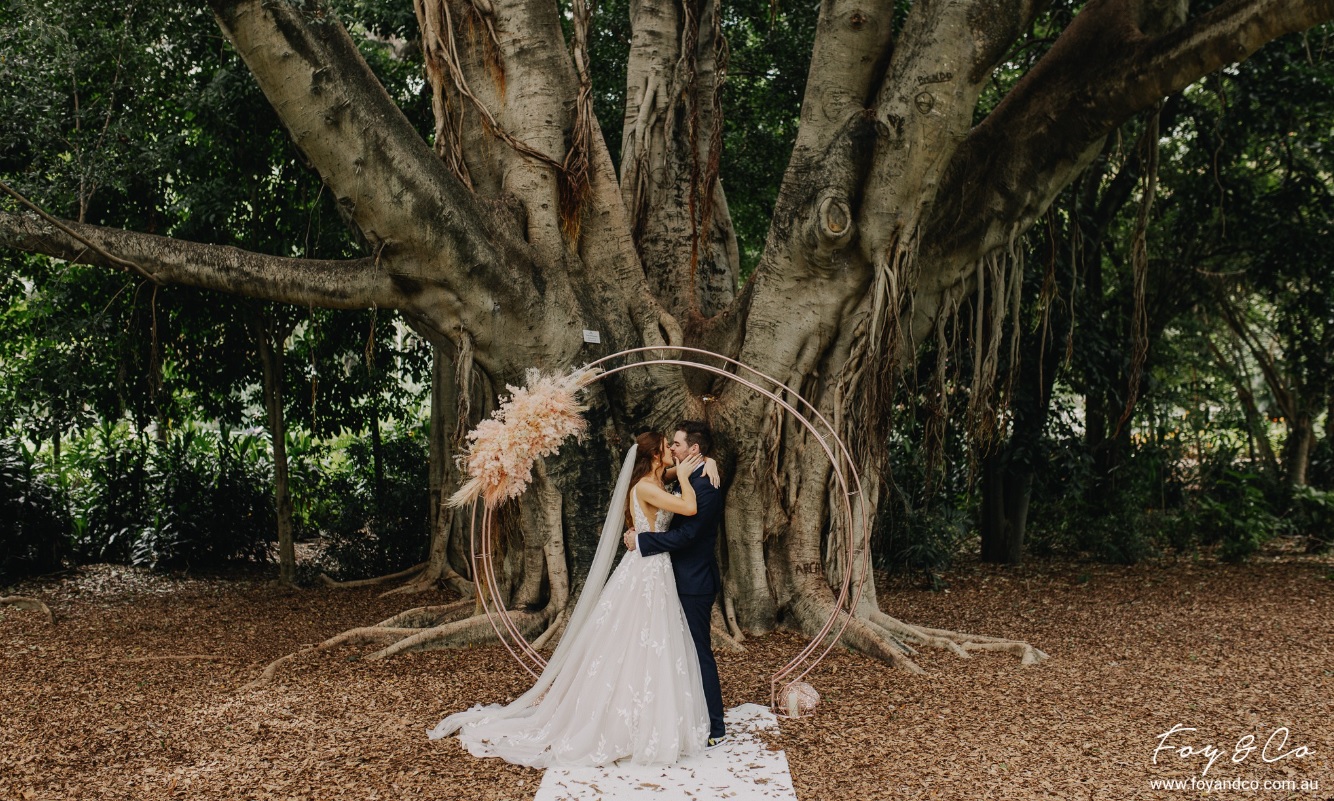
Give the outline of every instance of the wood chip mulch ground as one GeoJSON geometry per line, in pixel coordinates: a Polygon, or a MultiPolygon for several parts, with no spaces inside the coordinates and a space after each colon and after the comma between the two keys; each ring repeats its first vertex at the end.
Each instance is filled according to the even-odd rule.
{"type": "MultiPolygon", "coordinates": [[[[966,562],[947,574],[948,591],[923,590],[902,579],[882,581],[881,604],[890,614],[931,626],[1022,639],[1051,654],[1045,665],[1022,669],[1015,657],[922,652],[923,675],[906,674],[859,656],[836,651],[809,678],[824,697],[816,716],[784,723],[773,745],[786,751],[799,799],[1176,799],[1196,797],[1328,801],[1334,791],[1334,559],[1273,552],[1242,567],[1189,560],[1131,567],[1044,563],[1009,569],[966,562]],[[1183,789],[1155,789],[1160,780],[1185,782],[1183,789]]],[[[443,716],[473,703],[512,699],[531,681],[499,646],[408,655],[378,662],[358,661],[359,648],[299,657],[269,687],[241,690],[271,660],[350,627],[372,623],[412,605],[444,602],[446,594],[380,599],[376,590],[279,589],[256,577],[165,577],[123,567],[95,566],[27,583],[6,592],[41,597],[58,616],[53,626],[38,612],[0,606],[0,799],[531,799],[541,772],[470,757],[453,741],[429,742],[424,731],[443,716]]],[[[781,633],[750,640],[745,655],[719,654],[726,703],[768,702],[767,675],[802,647],[798,637],[781,633]]]]}

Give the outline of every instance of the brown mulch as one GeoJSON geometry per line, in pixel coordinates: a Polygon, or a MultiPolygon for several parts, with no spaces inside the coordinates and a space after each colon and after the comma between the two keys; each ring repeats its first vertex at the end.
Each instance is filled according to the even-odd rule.
{"type": "MultiPolygon", "coordinates": [[[[859,656],[836,651],[809,677],[824,699],[814,718],[784,722],[773,746],[784,749],[801,799],[1118,799],[1206,797],[1324,801],[1334,794],[1334,560],[1276,552],[1241,567],[1189,561],[1130,567],[1042,563],[1015,569],[966,563],[947,574],[948,591],[925,591],[904,580],[884,581],[880,600],[888,612],[915,623],[1026,640],[1052,655],[1047,664],[1022,669],[1014,657],[983,653],[968,659],[933,650],[917,657],[926,675],[908,675],[859,656]],[[1293,789],[1155,790],[1150,779],[1293,781],[1293,789]],[[1217,747],[1222,754],[1202,777],[1207,758],[1162,751],[1152,763],[1159,736],[1176,725],[1195,728],[1170,738],[1172,746],[1217,747]],[[1257,749],[1234,762],[1236,742],[1253,734],[1257,749]],[[1260,746],[1281,726],[1289,731],[1286,746],[1276,736],[1263,755],[1260,746]]],[[[46,600],[58,618],[53,627],[37,612],[0,607],[0,799],[529,799],[540,781],[540,772],[467,756],[453,741],[429,742],[424,731],[446,714],[475,702],[511,699],[531,681],[499,646],[413,654],[378,662],[355,661],[359,648],[302,656],[265,689],[240,690],[268,661],[350,627],[372,623],[414,604],[444,602],[446,594],[378,599],[376,590],[280,589],[256,577],[162,577],[123,567],[95,566],[24,584],[14,591],[46,600]]],[[[746,655],[719,654],[726,703],[768,702],[767,676],[802,646],[790,633],[750,640],[746,655]]]]}

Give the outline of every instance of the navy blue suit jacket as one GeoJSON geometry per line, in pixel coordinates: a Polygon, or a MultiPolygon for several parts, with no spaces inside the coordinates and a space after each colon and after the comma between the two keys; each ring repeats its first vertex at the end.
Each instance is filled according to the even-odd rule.
{"type": "Polygon", "coordinates": [[[636,543],[643,557],[665,552],[670,553],[679,595],[714,595],[721,589],[720,571],[715,555],[715,546],[722,509],[722,494],[703,474],[702,467],[689,477],[696,494],[697,512],[694,516],[675,515],[666,532],[640,532],[636,543]]]}

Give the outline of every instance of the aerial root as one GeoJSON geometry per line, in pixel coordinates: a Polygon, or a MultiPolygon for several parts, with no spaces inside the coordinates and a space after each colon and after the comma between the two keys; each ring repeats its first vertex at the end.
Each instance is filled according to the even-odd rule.
{"type": "Polygon", "coordinates": [[[737,620],[736,616],[734,599],[731,594],[724,592],[723,597],[723,612],[727,630],[730,635],[738,644],[743,642],[746,638],[737,620]]]}
{"type": "Polygon", "coordinates": [[[55,616],[49,607],[43,602],[37,599],[23,596],[9,596],[5,597],[0,597],[0,605],[9,605],[14,606],[20,609],[39,611],[45,614],[49,624],[54,625],[55,621],[55,616]]]}
{"type": "Polygon", "coordinates": [[[733,637],[728,628],[719,606],[715,605],[711,612],[711,634],[713,645],[732,653],[744,653],[746,649],[737,638],[733,637]]]}

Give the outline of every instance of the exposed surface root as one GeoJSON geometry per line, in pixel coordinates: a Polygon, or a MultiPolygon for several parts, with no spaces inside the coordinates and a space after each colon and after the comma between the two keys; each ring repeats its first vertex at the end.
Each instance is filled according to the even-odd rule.
{"type": "MultiPolygon", "coordinates": [[[[494,641],[497,637],[487,614],[468,615],[474,607],[473,599],[463,599],[449,604],[420,607],[404,611],[375,625],[350,629],[314,645],[309,645],[275,660],[266,666],[260,676],[241,689],[250,689],[271,683],[284,666],[296,659],[314,652],[326,651],[343,645],[374,645],[380,648],[362,658],[376,660],[406,652],[459,647],[494,641]]],[[[530,640],[551,617],[546,610],[532,612],[520,610],[505,612],[521,633],[530,640]]],[[[548,631],[558,627],[554,625],[548,631]]]]}
{"type": "Polygon", "coordinates": [[[882,629],[863,618],[852,617],[843,633],[842,642],[850,648],[886,662],[899,669],[910,673],[919,674],[924,672],[910,657],[905,646],[882,629]]]}
{"type": "Polygon", "coordinates": [[[325,586],[344,589],[373,586],[407,578],[420,573],[428,566],[429,562],[423,562],[399,572],[372,578],[348,581],[338,581],[322,572],[319,579],[325,586]]]}
{"type": "Polygon", "coordinates": [[[868,617],[874,623],[889,631],[895,636],[921,646],[942,648],[948,650],[963,658],[969,658],[968,652],[957,642],[950,638],[936,635],[918,627],[913,626],[877,610],[873,610],[868,617]]]}
{"type": "Polygon", "coordinates": [[[725,628],[715,624],[711,627],[712,642],[715,648],[724,650],[733,653],[741,653],[746,651],[745,646],[735,640],[725,628]]]}
{"type": "Polygon", "coordinates": [[[457,620],[468,613],[475,605],[475,601],[469,597],[449,604],[418,607],[401,612],[377,624],[376,627],[389,628],[425,628],[437,626],[457,620]]]}
{"type": "Polygon", "coordinates": [[[378,644],[394,641],[418,632],[417,628],[396,628],[374,626],[350,629],[315,645],[306,646],[298,651],[279,658],[268,665],[258,678],[246,685],[241,689],[249,689],[267,684],[274,679],[279,669],[289,662],[312,651],[324,651],[341,645],[378,644]]]}
{"type": "MultiPolygon", "coordinates": [[[[484,643],[495,639],[495,632],[487,615],[483,614],[424,630],[418,630],[367,656],[366,660],[376,660],[406,652],[449,648],[484,643]]],[[[545,615],[540,612],[510,611],[505,613],[524,636],[530,638],[546,620],[545,615]]]]}
{"type": "Polygon", "coordinates": [[[1041,663],[1049,658],[1046,653],[1024,642],[980,635],[968,634],[944,630],[922,628],[923,632],[934,636],[949,639],[957,643],[966,651],[999,651],[1013,654],[1020,657],[1022,666],[1029,666],[1041,663]]]}
{"type": "MultiPolygon", "coordinates": [[[[842,644],[851,649],[885,661],[897,668],[916,673],[924,672],[912,659],[920,648],[942,648],[962,658],[970,658],[970,651],[989,651],[1009,653],[1019,657],[1023,666],[1035,665],[1047,659],[1048,655],[1027,643],[1000,638],[911,625],[875,609],[852,617],[843,633],[842,644]]],[[[818,631],[832,610],[832,602],[800,604],[794,609],[798,621],[805,632],[818,631]]],[[[847,614],[840,611],[840,624],[847,614]]]]}
{"type": "Polygon", "coordinates": [[[542,650],[558,640],[563,634],[572,613],[572,606],[568,605],[557,615],[556,620],[531,644],[535,650],[542,650]]]}
{"type": "Polygon", "coordinates": [[[179,655],[163,655],[145,656],[115,659],[109,660],[114,662],[135,663],[162,661],[218,661],[228,658],[220,655],[198,654],[183,654],[179,655]]]}
{"type": "Polygon", "coordinates": [[[473,583],[446,565],[438,576],[428,570],[423,572],[413,580],[401,586],[382,593],[380,597],[387,597],[397,595],[407,595],[434,590],[442,583],[447,584],[466,598],[470,598],[476,593],[473,583]]]}
{"type": "Polygon", "coordinates": [[[45,614],[49,623],[54,625],[55,621],[54,615],[50,608],[43,602],[37,599],[23,596],[9,596],[5,597],[0,597],[0,605],[9,605],[14,606],[20,609],[39,611],[45,614]]]}

